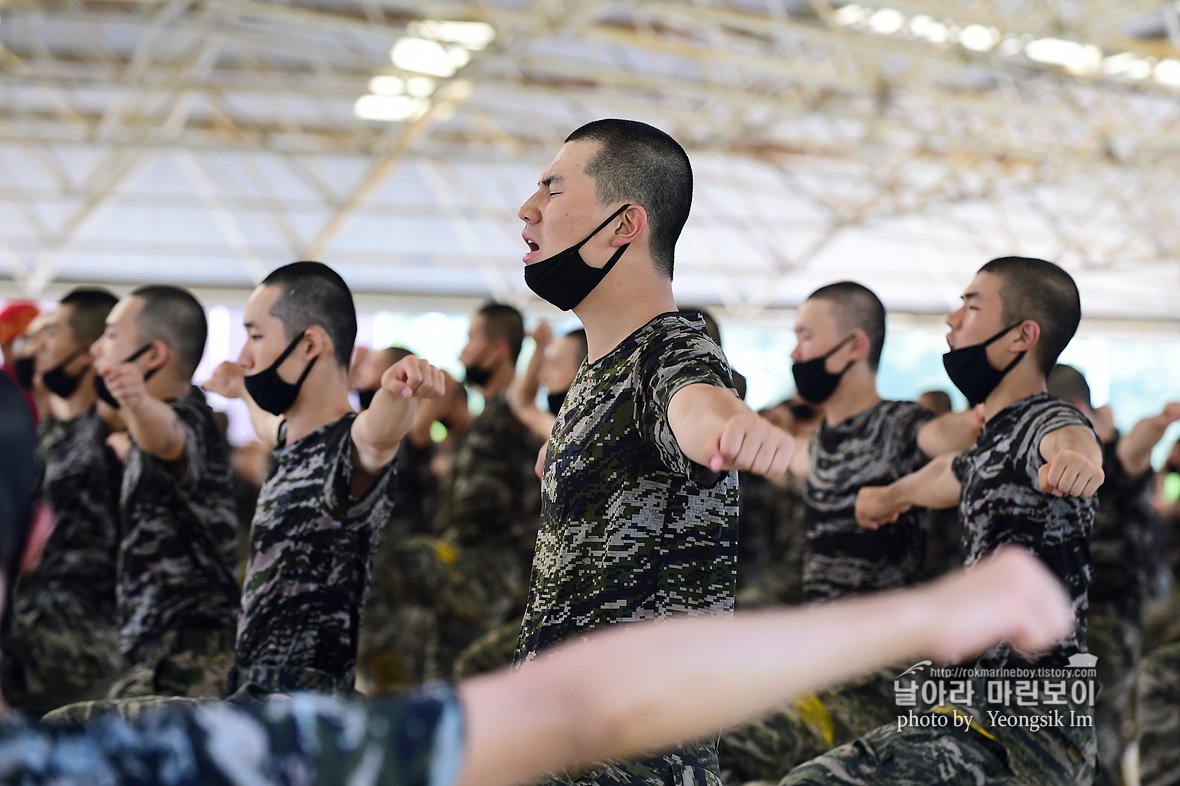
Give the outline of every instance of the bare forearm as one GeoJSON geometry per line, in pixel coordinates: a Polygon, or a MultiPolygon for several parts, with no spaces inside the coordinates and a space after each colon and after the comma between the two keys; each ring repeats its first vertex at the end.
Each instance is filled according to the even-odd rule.
{"type": "Polygon", "coordinates": [[[248,394],[242,398],[246,403],[249,411],[251,423],[259,440],[272,449],[277,445],[278,437],[278,429],[282,420],[280,416],[272,414],[261,408],[248,394]]]}
{"type": "Polygon", "coordinates": [[[740,615],[731,620],[701,619],[620,625],[547,655],[517,672],[501,672],[461,684],[459,692],[467,721],[467,751],[459,786],[497,786],[525,782],[551,771],[655,751],[674,742],[699,739],[795,696],[881,667],[923,657],[944,662],[980,652],[1001,639],[1023,652],[1041,651],[1066,636],[1075,624],[1070,600],[1061,584],[1037,558],[1020,549],[1001,548],[994,556],[928,586],[802,608],[740,615]]]}
{"type": "Polygon", "coordinates": [[[653,751],[673,740],[693,740],[738,722],[783,699],[847,679],[884,663],[900,661],[925,650],[927,623],[918,604],[891,597],[852,602],[818,615],[806,610],[777,611],[725,620],[678,621],[615,631],[527,667],[520,674],[496,675],[466,683],[461,690],[468,713],[469,764],[484,775],[462,781],[486,785],[522,782],[543,772],[653,751]],[[500,707],[495,717],[483,715],[482,707],[500,707]],[[486,777],[498,768],[505,771],[499,778],[486,777]]]}
{"type": "Polygon", "coordinates": [[[1140,477],[1150,469],[1151,452],[1156,444],[1162,439],[1170,421],[1162,415],[1138,421],[1130,431],[1117,442],[1116,453],[1125,473],[1132,478],[1140,477]]]}
{"type": "Polygon", "coordinates": [[[948,453],[934,458],[919,470],[900,479],[890,486],[891,493],[897,501],[913,506],[940,509],[955,507],[959,501],[961,486],[955,477],[951,467],[955,454],[948,453]]]}
{"type": "Polygon", "coordinates": [[[185,449],[185,432],[176,413],[166,402],[146,396],[136,407],[124,407],[120,413],[130,436],[143,451],[167,462],[174,462],[183,458],[185,449]]]}
{"type": "Polygon", "coordinates": [[[945,453],[957,453],[969,447],[977,439],[979,428],[974,413],[969,410],[965,412],[944,414],[929,421],[918,432],[918,446],[923,455],[932,458],[945,453]]]}
{"type": "Polygon", "coordinates": [[[352,434],[356,450],[357,468],[371,475],[378,475],[394,457],[401,442],[412,426],[417,400],[413,398],[400,398],[383,389],[378,389],[370,407],[359,415],[353,425],[352,434]]]}

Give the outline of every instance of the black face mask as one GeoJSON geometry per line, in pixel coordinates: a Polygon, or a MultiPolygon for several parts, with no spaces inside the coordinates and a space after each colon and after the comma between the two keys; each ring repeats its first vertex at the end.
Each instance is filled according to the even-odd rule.
{"type": "Polygon", "coordinates": [[[579,252],[581,247],[627,209],[631,205],[626,203],[601,224],[582,241],[546,259],[526,266],[524,276],[526,283],[535,294],[564,311],[569,311],[581,303],[609,272],[630,244],[621,245],[603,268],[595,268],[585,263],[579,252]]]}
{"type": "Polygon", "coordinates": [[[943,363],[950,380],[967,399],[971,406],[982,403],[999,384],[1005,375],[1020,362],[1027,352],[1021,352],[1002,370],[993,367],[987,357],[985,348],[1021,324],[1017,322],[1002,330],[982,343],[949,351],[943,355],[943,363]]]}
{"type": "Polygon", "coordinates": [[[813,404],[821,404],[833,394],[843,375],[854,365],[855,361],[850,362],[838,373],[827,372],[825,365],[827,359],[856,335],[852,334],[844,339],[822,356],[806,361],[793,363],[792,372],[798,394],[805,400],[813,404]]]}
{"type": "Polygon", "coordinates": [[[280,415],[289,410],[296,400],[301,387],[319,356],[310,361],[296,383],[288,383],[280,378],[277,369],[305,336],[302,332],[293,340],[279,357],[266,369],[244,378],[247,391],[258,406],[271,414],[280,415]]]}
{"type": "Polygon", "coordinates": [[[70,364],[85,351],[85,347],[79,347],[59,364],[53,368],[43,373],[42,381],[48,391],[59,398],[68,399],[76,390],[84,373],[76,375],[70,375],[64,371],[64,367],[70,364]]]}
{"type": "Polygon", "coordinates": [[[466,365],[465,372],[464,385],[469,386],[482,387],[486,386],[492,375],[492,372],[476,365],[466,365]]]}
{"type": "Polygon", "coordinates": [[[357,393],[361,410],[365,410],[369,408],[375,396],[377,389],[357,389],[356,392],[357,393]]]}
{"type": "MultiPolygon", "coordinates": [[[[94,385],[95,391],[99,399],[114,409],[120,409],[120,404],[110,392],[106,385],[105,381],[101,375],[96,374],[94,378],[94,385]]],[[[125,359],[122,363],[129,363],[133,362],[144,354],[151,346],[150,342],[141,347],[125,359]]],[[[143,378],[145,382],[153,376],[159,369],[152,369],[145,373],[143,378]]]]}
{"type": "Polygon", "coordinates": [[[22,357],[14,360],[13,365],[15,380],[20,387],[27,392],[31,392],[34,384],[35,370],[35,358],[31,357],[22,357]]]}
{"type": "Polygon", "coordinates": [[[568,390],[558,393],[549,393],[547,397],[548,403],[548,408],[551,413],[556,416],[559,412],[568,394],[568,390]]]}

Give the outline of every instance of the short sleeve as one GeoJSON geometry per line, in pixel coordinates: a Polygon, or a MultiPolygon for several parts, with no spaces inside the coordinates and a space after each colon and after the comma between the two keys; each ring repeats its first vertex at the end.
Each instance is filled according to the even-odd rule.
{"type": "Polygon", "coordinates": [[[210,445],[209,441],[212,435],[208,432],[210,427],[216,427],[211,417],[205,418],[200,408],[186,399],[178,399],[169,403],[177,416],[185,436],[185,473],[180,482],[181,487],[190,492],[198,488],[203,481],[208,470],[210,445]]]}
{"type": "Polygon", "coordinates": [[[891,459],[895,466],[905,468],[906,473],[922,463],[924,458],[918,445],[918,437],[923,427],[934,418],[934,414],[919,405],[909,402],[899,402],[898,411],[891,416],[896,424],[896,430],[891,429],[886,433],[897,433],[897,440],[893,446],[895,452],[891,459]]]}
{"type": "Polygon", "coordinates": [[[951,465],[952,473],[958,483],[962,486],[967,482],[969,470],[971,462],[966,452],[961,452],[953,458],[951,465]]]}
{"type": "Polygon", "coordinates": [[[1039,412],[1034,415],[1028,426],[1025,456],[1025,471],[1032,487],[1040,489],[1038,474],[1045,461],[1040,452],[1040,445],[1044,438],[1053,432],[1069,426],[1081,426],[1091,431],[1100,446],[1101,443],[1089,420],[1073,405],[1059,400],[1052,400],[1039,412]]]}
{"type": "Polygon", "coordinates": [[[209,471],[211,429],[217,428],[210,413],[203,412],[199,404],[187,398],[179,398],[167,402],[177,418],[184,435],[184,449],[185,471],[183,476],[178,477],[165,461],[137,447],[141,454],[143,472],[157,485],[175,483],[183,493],[191,495],[202,485],[209,471]]]}
{"type": "Polygon", "coordinates": [[[396,458],[387,463],[370,487],[358,498],[353,498],[351,489],[354,469],[351,429],[356,418],[348,415],[337,424],[338,431],[329,447],[330,453],[326,471],[324,494],[326,510],[335,518],[342,521],[362,519],[367,520],[371,518],[375,508],[381,505],[390,505],[396,481],[396,458]]]}
{"type": "Polygon", "coordinates": [[[674,436],[668,417],[668,409],[673,396],[684,387],[694,384],[706,384],[733,390],[729,365],[720,348],[702,331],[678,318],[669,331],[660,334],[644,348],[643,360],[635,367],[639,378],[634,382],[641,393],[640,425],[643,441],[654,448],[664,465],[674,473],[690,478],[703,486],[715,485],[725,473],[714,473],[690,460],[682,451],[674,436]]]}

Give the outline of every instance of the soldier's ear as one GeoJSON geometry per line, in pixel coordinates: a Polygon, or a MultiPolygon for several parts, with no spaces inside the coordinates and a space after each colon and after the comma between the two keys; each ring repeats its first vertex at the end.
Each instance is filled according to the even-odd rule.
{"type": "Polygon", "coordinates": [[[304,337],[304,341],[308,342],[312,354],[318,357],[319,355],[324,354],[327,347],[331,346],[331,342],[326,332],[322,328],[317,325],[311,325],[305,332],[304,337]]]}

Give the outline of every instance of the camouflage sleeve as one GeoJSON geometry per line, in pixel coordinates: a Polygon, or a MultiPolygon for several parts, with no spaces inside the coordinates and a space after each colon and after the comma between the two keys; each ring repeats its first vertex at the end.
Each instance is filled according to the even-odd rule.
{"type": "Polygon", "coordinates": [[[892,465],[903,468],[905,472],[913,471],[926,462],[918,444],[918,436],[924,426],[934,418],[933,413],[921,406],[911,402],[902,402],[895,415],[898,422],[894,431],[900,438],[894,443],[898,453],[892,459],[892,465]]]}
{"type": "MultiPolygon", "coordinates": [[[[185,437],[185,474],[180,480],[180,487],[189,493],[200,487],[208,466],[209,440],[214,435],[209,432],[209,427],[216,428],[211,416],[207,418],[196,403],[187,398],[180,398],[169,402],[179,421],[185,437]]],[[[153,463],[162,467],[163,463],[153,459],[153,463]]]]}
{"type": "Polygon", "coordinates": [[[960,485],[966,483],[968,478],[968,472],[970,468],[970,460],[965,451],[954,457],[951,463],[951,467],[952,473],[960,485]]]}
{"type": "MultiPolygon", "coordinates": [[[[640,378],[635,381],[640,398],[639,420],[642,438],[655,449],[664,465],[676,473],[700,481],[704,479],[700,470],[682,451],[672,431],[668,416],[668,408],[674,395],[685,386],[700,383],[721,387],[732,388],[729,366],[721,350],[703,333],[687,328],[668,335],[646,347],[643,358],[635,369],[640,378]]],[[[706,471],[713,483],[719,477],[706,471]]]]}
{"type": "Polygon", "coordinates": [[[1029,426],[1029,437],[1025,454],[1025,471],[1031,485],[1039,490],[1038,472],[1045,461],[1040,452],[1040,446],[1043,439],[1053,432],[1065,427],[1077,425],[1082,426],[1094,433],[1095,439],[1101,446],[1101,442],[1087,418],[1073,405],[1061,401],[1055,400],[1050,402],[1035,415],[1029,426]]]}
{"type": "Polygon", "coordinates": [[[351,424],[355,414],[339,432],[339,442],[328,460],[325,474],[323,496],[326,509],[338,521],[374,520],[374,514],[379,506],[390,507],[396,483],[396,460],[391,460],[372,484],[358,499],[352,496],[353,462],[354,448],[351,435],[351,424]]]}

